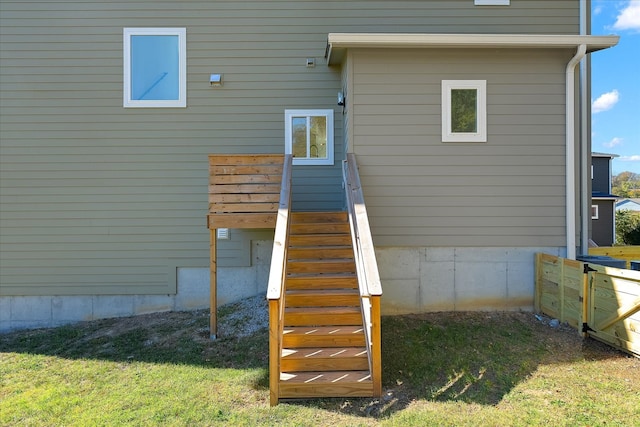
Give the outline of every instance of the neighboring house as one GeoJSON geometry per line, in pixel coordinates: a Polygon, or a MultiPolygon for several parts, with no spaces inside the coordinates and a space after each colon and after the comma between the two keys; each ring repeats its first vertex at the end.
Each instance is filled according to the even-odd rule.
{"type": "Polygon", "coordinates": [[[618,196],[611,194],[612,164],[612,159],[618,155],[612,154],[592,152],[591,156],[592,162],[591,178],[592,180],[592,199],[591,212],[592,240],[599,246],[611,246],[615,241],[615,202],[618,196]]]}
{"type": "MultiPolygon", "coordinates": [[[[1,46],[0,329],[55,325],[72,321],[164,310],[208,307],[209,235],[206,225],[208,153],[295,153],[293,208],[308,210],[342,210],[341,163],[348,151],[357,155],[384,290],[383,313],[453,310],[532,309],[535,252],[541,251],[573,258],[588,242],[588,182],[590,131],[578,125],[588,109],[588,77],[578,65],[585,55],[617,44],[617,36],[588,36],[590,1],[486,0],[426,1],[188,1],[0,1],[1,46]],[[294,130],[307,125],[307,136],[297,140],[294,130]]],[[[274,230],[230,230],[228,239],[219,241],[219,304],[265,292],[274,230]]]]}
{"type": "Polygon", "coordinates": [[[615,207],[616,211],[623,210],[639,211],[640,213],[640,199],[624,199],[617,202],[616,201],[615,207]]]}

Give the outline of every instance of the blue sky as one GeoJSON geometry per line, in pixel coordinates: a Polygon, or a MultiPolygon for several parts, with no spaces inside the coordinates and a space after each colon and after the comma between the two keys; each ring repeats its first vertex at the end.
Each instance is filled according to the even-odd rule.
{"type": "Polygon", "coordinates": [[[624,171],[629,171],[640,174],[640,0],[592,0],[592,34],[597,35],[615,34],[620,36],[619,44],[615,47],[592,54],[592,151],[611,153],[621,156],[613,160],[613,173],[617,174],[624,171]]]}

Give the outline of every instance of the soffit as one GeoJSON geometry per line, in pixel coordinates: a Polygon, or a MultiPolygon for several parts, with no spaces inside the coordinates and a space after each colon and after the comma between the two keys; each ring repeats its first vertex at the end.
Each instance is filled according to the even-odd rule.
{"type": "Polygon", "coordinates": [[[333,65],[341,63],[348,48],[383,48],[388,49],[411,48],[542,48],[550,49],[557,48],[576,48],[583,44],[587,46],[587,53],[593,52],[611,47],[617,44],[619,40],[619,36],[567,35],[497,34],[425,34],[421,33],[413,34],[391,33],[329,33],[325,56],[329,65],[333,65]]]}

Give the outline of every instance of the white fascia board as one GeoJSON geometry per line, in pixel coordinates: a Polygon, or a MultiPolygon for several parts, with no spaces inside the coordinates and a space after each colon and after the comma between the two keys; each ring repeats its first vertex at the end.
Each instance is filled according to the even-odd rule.
{"type": "Polygon", "coordinates": [[[620,157],[620,156],[616,154],[604,153],[596,152],[592,152],[591,155],[592,157],[605,158],[613,158],[620,157]]]}
{"type": "Polygon", "coordinates": [[[335,51],[351,48],[548,48],[574,48],[583,44],[587,46],[587,53],[611,47],[617,44],[620,36],[566,35],[508,34],[430,34],[418,33],[414,34],[406,33],[329,33],[326,54],[329,65],[337,63],[342,56],[335,51]]]}

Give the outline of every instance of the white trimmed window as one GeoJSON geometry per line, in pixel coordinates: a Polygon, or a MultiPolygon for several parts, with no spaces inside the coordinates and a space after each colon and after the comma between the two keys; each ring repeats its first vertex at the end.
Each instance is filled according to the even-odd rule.
{"type": "Polygon", "coordinates": [[[442,142],[487,142],[486,112],[486,80],[442,80],[442,142]]]}
{"type": "Polygon", "coordinates": [[[322,110],[285,110],[285,154],[293,154],[293,165],[334,165],[334,121],[332,109],[322,110]]]}
{"type": "Polygon", "coordinates": [[[186,28],[124,28],[123,35],[124,55],[123,59],[124,71],[124,97],[123,104],[124,108],[133,107],[186,107],[186,28]]]}
{"type": "Polygon", "coordinates": [[[599,220],[599,206],[597,205],[592,205],[591,208],[591,219],[599,220]]]}

